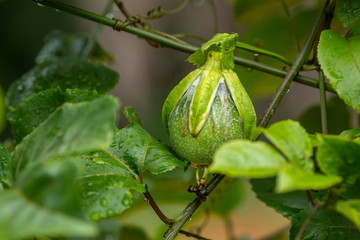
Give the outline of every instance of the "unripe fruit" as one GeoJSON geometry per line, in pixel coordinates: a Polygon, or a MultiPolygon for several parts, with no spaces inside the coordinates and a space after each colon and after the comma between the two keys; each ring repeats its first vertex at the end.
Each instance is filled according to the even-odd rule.
{"type": "Polygon", "coordinates": [[[240,82],[235,72],[231,69],[233,66],[233,52],[237,35],[222,34],[219,38],[218,34],[214,38],[223,42],[214,41],[216,46],[223,44],[229,48],[223,48],[219,51],[214,51],[212,45],[203,44],[211,51],[203,51],[206,56],[206,62],[201,66],[187,75],[173,90],[169,95],[164,104],[163,111],[163,122],[169,133],[171,144],[175,152],[179,157],[188,161],[195,167],[211,165],[213,155],[218,147],[225,142],[232,139],[243,138],[249,138],[252,130],[256,122],[256,115],[250,99],[240,82]],[[225,40],[221,40],[223,36],[225,40]]]}

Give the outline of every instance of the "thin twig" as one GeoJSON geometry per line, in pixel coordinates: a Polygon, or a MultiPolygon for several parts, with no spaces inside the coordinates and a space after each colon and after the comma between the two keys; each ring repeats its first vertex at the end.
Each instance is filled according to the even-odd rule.
{"type": "MultiPolygon", "coordinates": [[[[170,240],[174,239],[185,223],[191,219],[192,215],[200,205],[201,205],[202,201],[201,199],[197,197],[189,204],[187,206],[180,215],[174,222],[174,223],[167,231],[164,235],[164,240],[170,240]]],[[[218,174],[214,174],[214,175],[206,186],[206,188],[210,194],[222,180],[225,176],[223,175],[218,174]]]]}
{"type": "MultiPolygon", "coordinates": [[[[98,23],[96,25],[88,39],[88,40],[86,44],[82,50],[79,56],[85,58],[89,56],[97,40],[103,26],[103,24],[98,23]]],[[[108,0],[108,2],[104,9],[102,13],[103,16],[105,16],[111,11],[113,4],[113,0],[108,0]]]]}
{"type": "Polygon", "coordinates": [[[181,230],[178,232],[188,237],[191,237],[202,240],[211,240],[211,239],[203,237],[193,233],[182,230],[181,230]]]}
{"type": "Polygon", "coordinates": [[[300,48],[300,44],[294,21],[292,17],[288,6],[285,0],[280,0],[280,2],[284,10],[286,15],[288,18],[290,22],[291,27],[293,34],[294,39],[296,48],[296,51],[299,52],[300,48]]]}
{"type": "Polygon", "coordinates": [[[150,205],[153,209],[154,211],[161,220],[162,221],[166,224],[168,225],[172,224],[173,221],[165,216],[165,215],[160,209],[154,200],[152,196],[146,186],[146,192],[145,190],[144,195],[146,199],[150,205]]]}
{"type": "MultiPolygon", "coordinates": [[[[95,13],[91,12],[54,0],[31,0],[36,3],[40,3],[45,6],[75,15],[93,21],[109,26],[116,30],[120,31],[124,31],[137,36],[141,38],[148,39],[157,43],[162,47],[165,47],[188,53],[194,53],[198,48],[194,46],[190,45],[185,45],[171,40],[154,33],[128,25],[120,29],[116,27],[122,22],[117,19],[110,19],[95,13]]],[[[234,62],[239,65],[252,69],[264,72],[280,77],[285,77],[287,73],[286,71],[261,63],[247,59],[238,57],[234,57],[234,62]]],[[[319,84],[317,80],[308,77],[297,75],[293,80],[302,84],[318,88],[319,84]]],[[[329,85],[331,84],[326,84],[326,90],[331,92],[336,93],[334,89],[329,85]]]]}
{"type": "Polygon", "coordinates": [[[329,0],[326,0],[322,9],[316,20],[316,21],[303,47],[299,53],[294,63],[285,77],[279,86],[270,103],[259,122],[258,121],[258,126],[262,127],[266,127],[270,119],[273,115],[283,97],[288,90],[291,83],[299,72],[306,61],[309,54],[312,48],[315,39],[317,35],[321,25],[323,23],[326,12],[329,4],[329,0]]]}
{"type": "Polygon", "coordinates": [[[316,205],[316,204],[312,195],[310,191],[308,191],[310,190],[306,191],[307,196],[309,200],[313,207],[316,205]]]}
{"type": "Polygon", "coordinates": [[[327,114],[326,99],[325,82],[325,78],[324,74],[322,70],[320,70],[319,73],[319,85],[320,99],[320,103],[321,121],[322,133],[324,134],[328,134],[328,125],[327,114]]]}
{"type": "Polygon", "coordinates": [[[299,231],[296,236],[295,240],[300,240],[307,226],[310,222],[311,219],[318,209],[320,207],[317,205],[315,205],[303,223],[299,231]]]}

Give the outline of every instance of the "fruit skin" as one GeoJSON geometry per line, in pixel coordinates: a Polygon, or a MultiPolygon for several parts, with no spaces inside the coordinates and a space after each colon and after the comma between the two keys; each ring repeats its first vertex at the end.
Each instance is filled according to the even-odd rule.
{"type": "Polygon", "coordinates": [[[163,104],[162,118],[164,126],[169,134],[172,147],[177,155],[181,158],[190,162],[193,167],[206,166],[211,164],[213,155],[218,147],[225,142],[234,139],[244,138],[247,139],[251,138],[252,131],[256,124],[256,114],[250,98],[243,87],[236,73],[232,70],[234,67],[233,53],[238,36],[235,34],[217,34],[211,40],[204,44],[199,50],[189,57],[188,61],[200,66],[188,74],[171,92],[163,104]]]}
{"type": "Polygon", "coordinates": [[[170,141],[175,152],[180,158],[188,160],[194,166],[206,166],[211,164],[213,155],[218,147],[225,142],[234,139],[243,137],[243,124],[235,105],[223,81],[218,89],[213,103],[205,124],[199,133],[196,137],[190,134],[189,127],[189,115],[191,99],[195,87],[191,86],[187,93],[182,97],[172,112],[169,118],[169,131],[170,141]]]}

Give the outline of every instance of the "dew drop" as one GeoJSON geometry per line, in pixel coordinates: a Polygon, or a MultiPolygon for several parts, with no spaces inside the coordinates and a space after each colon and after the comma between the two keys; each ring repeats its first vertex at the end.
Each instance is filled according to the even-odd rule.
{"type": "Polygon", "coordinates": [[[100,201],[101,205],[104,207],[106,207],[108,204],[108,200],[106,198],[102,198],[100,201]]]}
{"type": "Polygon", "coordinates": [[[107,210],[107,217],[110,217],[115,215],[115,213],[112,209],[108,209],[110,210],[107,210]]]}
{"type": "Polygon", "coordinates": [[[46,5],[39,3],[36,4],[40,7],[44,7],[46,5]]]}
{"type": "Polygon", "coordinates": [[[130,201],[126,198],[123,198],[122,203],[122,204],[127,205],[129,205],[130,201]]]}
{"type": "Polygon", "coordinates": [[[90,218],[93,220],[99,220],[100,219],[100,215],[96,212],[92,212],[90,215],[90,218]]]}

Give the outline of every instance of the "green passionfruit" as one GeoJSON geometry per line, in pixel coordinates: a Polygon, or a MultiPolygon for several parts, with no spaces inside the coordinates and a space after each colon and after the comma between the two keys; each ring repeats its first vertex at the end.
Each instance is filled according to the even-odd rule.
{"type": "MultiPolygon", "coordinates": [[[[245,138],[249,138],[252,130],[256,123],[256,115],[251,100],[242,85],[237,75],[232,69],[234,67],[233,58],[233,53],[238,34],[218,34],[211,40],[203,45],[196,57],[203,55],[204,61],[202,65],[190,73],[171,91],[164,104],[162,114],[163,123],[169,134],[172,147],[176,154],[181,158],[190,162],[193,167],[201,167],[210,165],[212,162],[213,155],[218,147],[225,142],[234,139],[245,138]]],[[[199,64],[198,60],[192,61],[199,64]]]]}

